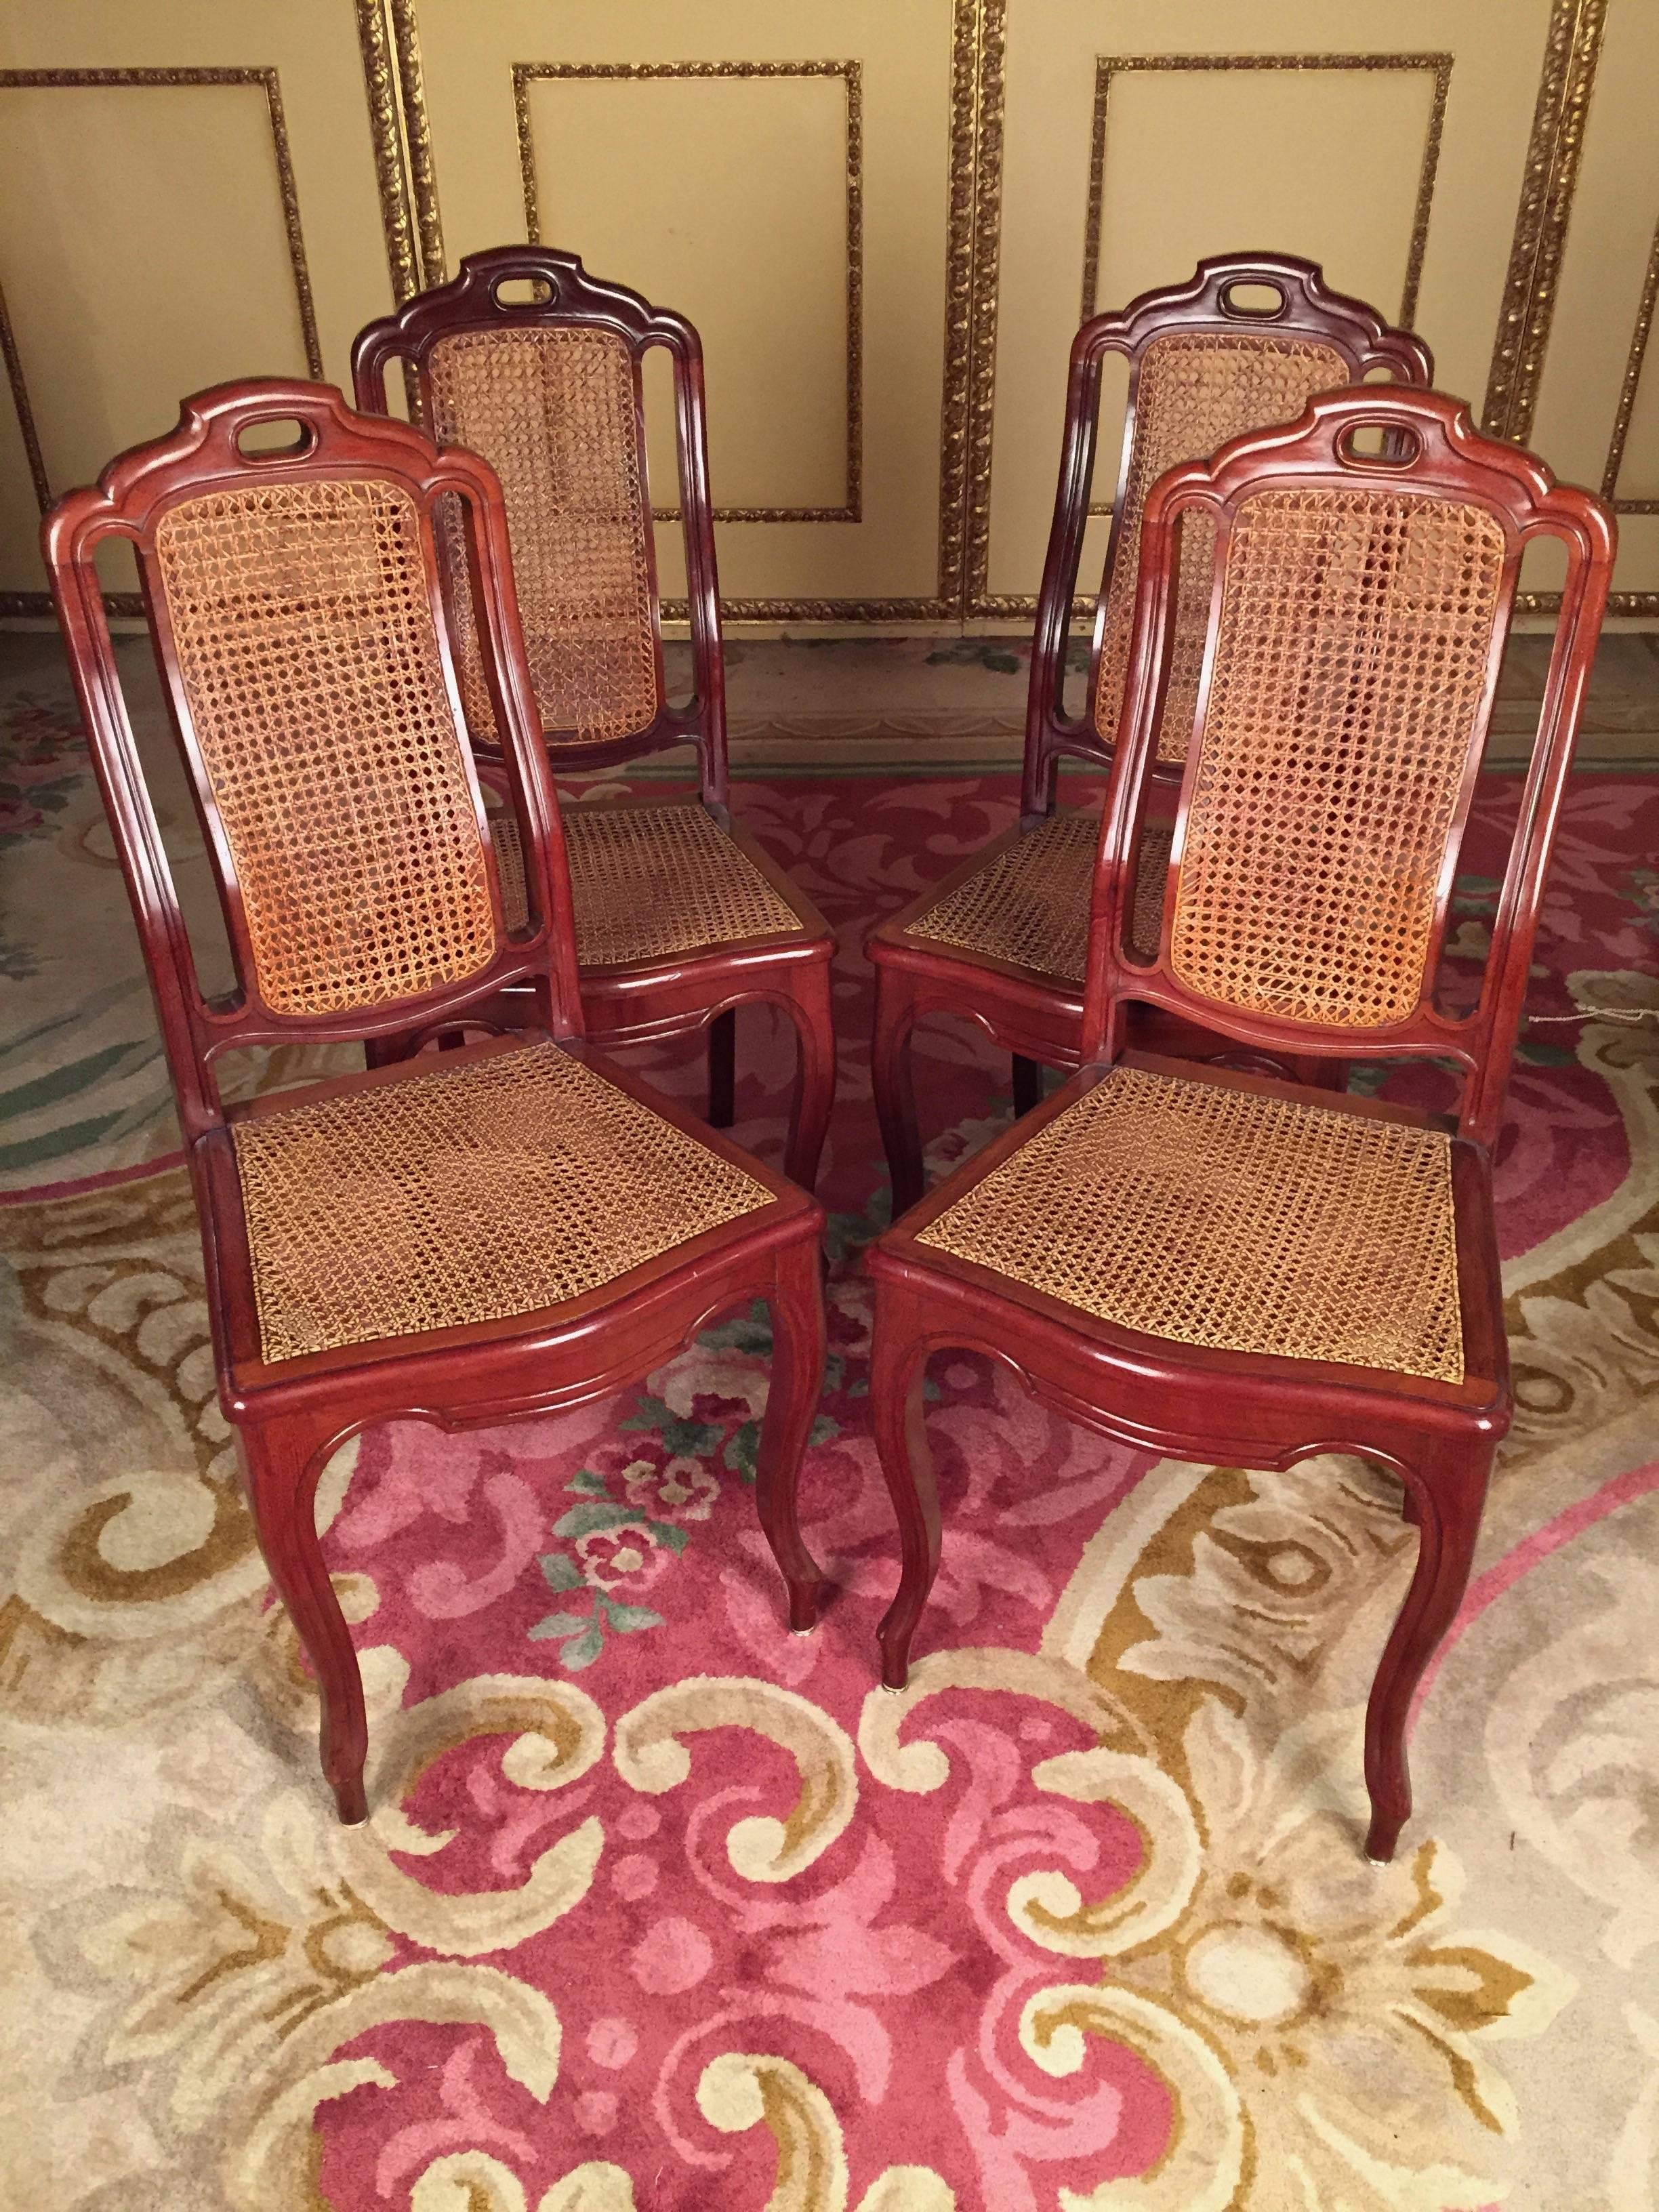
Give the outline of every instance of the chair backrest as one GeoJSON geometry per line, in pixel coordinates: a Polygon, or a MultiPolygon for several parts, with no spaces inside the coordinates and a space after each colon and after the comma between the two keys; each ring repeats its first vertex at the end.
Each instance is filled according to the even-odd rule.
{"type": "Polygon", "coordinates": [[[353,1039],[422,1027],[516,980],[534,986],[541,1023],[556,1036],[580,1030],[569,890],[557,810],[514,611],[501,488],[476,454],[440,452],[416,428],[354,413],[337,390],[307,382],[259,380],[223,386],[187,399],[171,435],[118,456],[94,486],[68,494],[43,523],[45,556],[95,766],[138,924],[188,1140],[224,1119],[210,1063],[229,1047],[353,1039]],[[122,690],[94,562],[110,538],[134,545],[162,683],[217,881],[240,989],[228,1003],[204,997],[122,690]],[[485,668],[527,868],[530,921],[509,933],[447,633],[434,515],[446,500],[458,514],[483,626],[485,668]],[[280,450],[243,450],[283,423],[298,424],[298,440],[280,450]]]}
{"type": "MultiPolygon", "coordinates": [[[[520,611],[544,730],[559,765],[599,765],[692,738],[700,748],[704,800],[723,807],[727,798],[725,711],[700,339],[690,324],[623,287],[590,277],[575,255],[527,244],[468,255],[453,282],[416,296],[358,334],[352,356],[358,406],[385,411],[386,370],[396,362],[408,366],[434,436],[482,452],[499,476],[506,498],[520,611]],[[652,507],[647,471],[641,366],[649,347],[663,346],[672,363],[677,420],[680,518],[684,538],[696,697],[686,712],[665,705],[652,507]]],[[[475,741],[496,743],[474,658],[473,629],[458,563],[449,577],[464,697],[475,741]]]]}
{"type": "Polygon", "coordinates": [[[1085,1016],[1085,1057],[1115,1059],[1129,1000],[1150,1001],[1268,1054],[1451,1057],[1465,1072],[1459,1127],[1488,1146],[1496,1140],[1549,853],[1609,585],[1616,526],[1601,500],[1555,481],[1534,456],[1479,434],[1464,402],[1437,393],[1371,389],[1317,397],[1294,426],[1253,434],[1160,478],[1146,502],[1123,732],[1102,832],[1085,1016]],[[1567,574],[1540,720],[1477,1007],[1461,1017],[1437,1009],[1434,992],[1455,866],[1479,769],[1524,548],[1548,538],[1565,546],[1567,574]],[[1201,521],[1209,556],[1206,609],[1156,954],[1135,950],[1136,854],[1162,721],[1175,682],[1183,517],[1201,521]],[[1382,432],[1384,452],[1354,449],[1382,432]]]}
{"type": "MultiPolygon", "coordinates": [[[[1399,385],[1425,387],[1433,381],[1432,356],[1419,338],[1390,327],[1372,307],[1328,289],[1317,264],[1290,256],[1239,252],[1202,260],[1188,283],[1143,294],[1123,310],[1094,317],[1079,329],[1071,355],[1062,464],[1040,601],[1031,672],[1023,810],[1027,817],[1053,811],[1057,758],[1064,751],[1106,761],[1116,739],[1127,672],[1142,514],[1149,488],[1172,465],[1206,458],[1236,436],[1297,419],[1313,395],[1385,372],[1399,385]],[[1064,707],[1066,662],[1079,562],[1090,512],[1103,365],[1109,352],[1127,356],[1130,381],[1103,586],[1096,605],[1086,716],[1068,720],[1064,707]]],[[[1208,555],[1197,527],[1188,532],[1169,728],[1160,743],[1161,764],[1176,770],[1207,600],[1208,555]]]]}

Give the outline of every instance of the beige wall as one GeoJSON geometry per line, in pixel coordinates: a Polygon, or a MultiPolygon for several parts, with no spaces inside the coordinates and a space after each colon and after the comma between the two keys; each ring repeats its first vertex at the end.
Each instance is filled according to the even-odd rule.
{"type": "MultiPolygon", "coordinates": [[[[1416,325],[1489,427],[1531,441],[1561,473],[1613,492],[1621,506],[1620,609],[1659,620],[1659,368],[1644,373],[1659,237],[1659,0],[0,0],[0,276],[9,314],[8,368],[22,404],[0,416],[0,606],[39,606],[38,499],[88,477],[120,446],[169,427],[181,392],[239,373],[343,374],[354,329],[477,247],[536,232],[696,319],[707,345],[722,584],[732,612],[769,621],[1023,622],[1037,583],[1057,457],[1066,351],[1080,311],[1187,273],[1199,254],[1257,243],[1321,258],[1332,281],[1416,325]]],[[[660,391],[652,404],[654,480],[670,479],[660,391]]]]}

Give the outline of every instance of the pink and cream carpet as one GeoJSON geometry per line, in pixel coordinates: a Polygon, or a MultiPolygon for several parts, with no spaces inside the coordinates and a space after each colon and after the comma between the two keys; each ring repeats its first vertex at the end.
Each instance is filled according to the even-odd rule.
{"type": "MultiPolygon", "coordinates": [[[[839,1587],[817,1634],[790,1638],[750,1489],[768,1370],[764,1316],[739,1312],[639,1388],[574,1415],[453,1438],[398,1425],[341,1454],[325,1486],[325,1549],[360,1644],[373,1713],[370,1825],[338,1828],[314,1764],[315,1696],[266,1587],[212,1394],[198,1239],[125,899],[61,679],[0,696],[0,830],[9,844],[0,956],[0,2203],[44,2212],[1427,2212],[1496,2205],[1645,2212],[1659,2189],[1659,1035],[1576,1015],[1584,1006],[1659,1009],[1659,782],[1621,768],[1574,781],[1498,1176],[1520,1412],[1497,1475],[1476,1578],[1422,1713],[1413,1755],[1419,1809],[1392,1868],[1360,1858],[1359,1708],[1415,1546],[1388,1480],[1347,1461],[1273,1476],[1137,1458],[1020,1398],[971,1356],[937,1361],[930,1417],[946,1503],[945,1560],[906,1694],[877,1690],[872,1629],[896,1577],[896,1533],[869,1436],[860,1246],[885,1217],[870,1091],[863,928],[1012,818],[1007,773],[776,774],[744,781],[743,816],[842,929],[841,1094],[824,1175],[836,1254],[830,1376],[802,1485],[809,1540],[839,1587]]],[[[924,1031],[919,1074],[938,1165],[976,1146],[1008,1111],[1006,1067],[968,1025],[924,1031]]],[[[1454,975],[1475,979],[1517,785],[1486,781],[1459,888],[1454,975]]],[[[778,1157],[790,1063],[781,1030],[752,1012],[740,1019],[739,1139],[778,1157]]],[[[168,833],[192,914],[210,916],[200,839],[180,797],[168,833]]],[[[680,1095],[696,1096],[696,1053],[676,1046],[633,1058],[680,1095]]],[[[258,1086],[305,1072],[294,1056],[244,1072],[258,1086]]]]}

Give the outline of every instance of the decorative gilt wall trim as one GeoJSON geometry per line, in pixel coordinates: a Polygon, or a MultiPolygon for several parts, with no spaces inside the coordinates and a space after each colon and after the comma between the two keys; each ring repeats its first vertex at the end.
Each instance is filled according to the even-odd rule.
{"type": "MultiPolygon", "coordinates": [[[[1614,591],[1609,594],[1607,611],[1609,617],[1659,617],[1659,591],[1614,591]]],[[[1527,592],[1516,594],[1515,612],[1526,615],[1559,614],[1562,596],[1556,592],[1527,592]]]]}
{"type": "Polygon", "coordinates": [[[356,14],[385,240],[394,301],[398,306],[422,289],[418,248],[418,220],[414,204],[400,92],[396,46],[390,18],[390,0],[356,0],[356,14]]]}
{"type": "Polygon", "coordinates": [[[398,84],[411,193],[416,211],[422,289],[439,285],[447,280],[447,266],[436,180],[425,100],[415,0],[389,0],[398,69],[398,84]]]}
{"type": "MultiPolygon", "coordinates": [[[[297,195],[278,76],[276,67],[0,70],[0,88],[179,88],[257,86],[264,91],[275,156],[285,236],[308,374],[321,381],[324,371],[297,195]]],[[[53,499],[21,362],[9,313],[0,300],[0,339],[37,500],[43,514],[53,499]]]]}
{"type": "MultiPolygon", "coordinates": [[[[839,77],[845,86],[846,321],[846,495],[841,507],[716,507],[713,519],[724,522],[855,523],[862,521],[862,64],[855,60],[691,61],[678,63],[599,64],[519,63],[513,65],[512,76],[526,234],[532,244],[544,243],[529,98],[530,84],[538,81],[690,79],[763,79],[839,77]]],[[[677,519],[678,508],[660,506],[653,510],[662,519],[677,519]]]]}
{"type": "Polygon", "coordinates": [[[954,0],[952,106],[941,458],[939,594],[943,615],[977,615],[987,583],[1001,202],[1006,0],[954,0]]]}
{"type": "Polygon", "coordinates": [[[52,503],[52,496],[20,356],[3,293],[0,289],[0,352],[3,352],[7,373],[33,489],[40,511],[44,514],[52,503]]]}
{"type": "Polygon", "coordinates": [[[1558,288],[1559,275],[1579,163],[1585,120],[1601,45],[1607,0],[1553,0],[1550,23],[1496,342],[1482,413],[1482,425],[1488,434],[1523,443],[1530,433],[1558,288]]]}
{"type": "MultiPolygon", "coordinates": [[[[1659,514],[1659,498],[1619,499],[1617,485],[1659,295],[1659,225],[1656,227],[1647,261],[1638,307],[1623,376],[1620,398],[1601,486],[1601,494],[1619,512],[1647,514],[1659,514]]],[[[1659,611],[1659,594],[1656,598],[1656,611],[1659,611]]]]}
{"type": "Polygon", "coordinates": [[[1183,54],[1097,57],[1089,195],[1085,226],[1081,319],[1087,320],[1098,311],[1097,277],[1103,206],[1103,179],[1109,94],[1114,76],[1123,74],[1172,71],[1298,71],[1428,72],[1433,82],[1398,323],[1405,330],[1413,329],[1454,56],[1448,52],[1240,54],[1221,55],[1183,54]]]}

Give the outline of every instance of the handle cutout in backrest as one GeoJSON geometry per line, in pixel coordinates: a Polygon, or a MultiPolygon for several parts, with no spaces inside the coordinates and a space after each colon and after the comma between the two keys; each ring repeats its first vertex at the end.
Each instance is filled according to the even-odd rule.
{"type": "Polygon", "coordinates": [[[491,296],[495,305],[503,308],[546,306],[553,301],[554,292],[551,283],[544,276],[530,276],[501,277],[491,289],[491,296]]]}
{"type": "Polygon", "coordinates": [[[1346,465],[1370,469],[1379,467],[1403,471],[1411,469],[1423,458],[1424,447],[1420,434],[1410,425],[1379,418],[1351,422],[1339,434],[1335,448],[1338,459],[1346,465]]]}
{"type": "Polygon", "coordinates": [[[1270,319],[1279,318],[1287,311],[1288,298],[1281,286],[1267,280],[1239,280],[1224,286],[1218,298],[1224,313],[1243,320],[1270,319]]]}
{"type": "Polygon", "coordinates": [[[314,427],[292,416],[276,415],[254,418],[244,423],[236,434],[234,444],[240,458],[255,463],[291,460],[308,453],[317,443],[314,427]]]}

